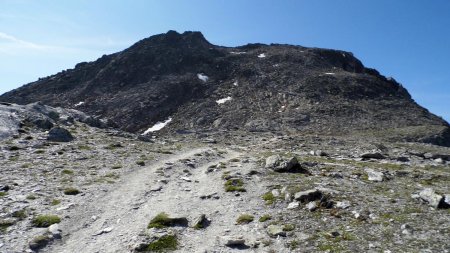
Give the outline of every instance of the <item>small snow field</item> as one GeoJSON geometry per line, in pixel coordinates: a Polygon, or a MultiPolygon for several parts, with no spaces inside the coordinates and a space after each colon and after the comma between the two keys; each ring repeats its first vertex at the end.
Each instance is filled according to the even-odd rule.
{"type": "Polygon", "coordinates": [[[232,84],[235,86],[238,86],[238,81],[236,81],[232,84]]]}
{"type": "Polygon", "coordinates": [[[265,58],[266,57],[265,53],[262,53],[258,55],[258,58],[265,58]]]}
{"type": "Polygon", "coordinates": [[[232,100],[232,99],[229,95],[228,97],[220,99],[215,102],[218,104],[223,104],[228,101],[232,100]]]}
{"type": "Polygon", "coordinates": [[[326,75],[335,75],[335,73],[329,72],[327,73],[323,73],[326,75]]]}
{"type": "Polygon", "coordinates": [[[209,77],[203,74],[204,73],[201,73],[197,74],[198,79],[199,79],[204,82],[207,82],[209,78],[209,77]]]}
{"type": "Polygon", "coordinates": [[[145,131],[142,135],[145,135],[149,133],[161,130],[163,128],[172,121],[172,119],[170,116],[166,121],[160,122],[158,122],[153,126],[145,131]]]}
{"type": "Polygon", "coordinates": [[[77,107],[82,105],[86,102],[80,102],[76,104],[73,106],[77,107]]]}

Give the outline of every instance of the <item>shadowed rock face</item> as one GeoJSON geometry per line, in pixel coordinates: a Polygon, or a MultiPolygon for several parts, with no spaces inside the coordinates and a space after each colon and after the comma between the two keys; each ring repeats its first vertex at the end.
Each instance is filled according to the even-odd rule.
{"type": "Polygon", "coordinates": [[[255,131],[276,131],[292,133],[349,134],[359,133],[405,140],[426,142],[450,146],[449,124],[416,104],[405,89],[393,79],[385,78],[375,70],[367,68],[350,53],[343,51],[274,44],[270,45],[254,44],[233,48],[212,45],[198,32],[186,32],[182,34],[172,31],[165,34],[156,35],[140,41],[122,52],[103,56],[94,62],[76,64],[75,68],[39,80],[0,96],[0,100],[23,104],[39,101],[49,105],[72,108],[111,120],[121,129],[133,132],[142,132],[156,123],[172,117],[173,121],[161,131],[221,129],[255,131]],[[216,103],[222,99],[223,103],[216,103]]]}

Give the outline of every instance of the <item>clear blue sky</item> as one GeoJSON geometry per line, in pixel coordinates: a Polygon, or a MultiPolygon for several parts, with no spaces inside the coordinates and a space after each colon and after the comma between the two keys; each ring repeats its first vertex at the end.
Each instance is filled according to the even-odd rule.
{"type": "Polygon", "coordinates": [[[315,47],[339,49],[353,52],[366,66],[378,69],[384,75],[394,77],[408,89],[416,101],[434,113],[450,121],[450,0],[287,0],[283,1],[267,0],[137,0],[130,1],[105,0],[0,0],[0,94],[21,85],[74,66],[77,62],[94,60],[103,54],[112,53],[126,48],[140,39],[170,30],[184,31],[189,30],[201,31],[210,42],[220,45],[233,46],[254,42],[271,43],[284,43],[315,47]]]}

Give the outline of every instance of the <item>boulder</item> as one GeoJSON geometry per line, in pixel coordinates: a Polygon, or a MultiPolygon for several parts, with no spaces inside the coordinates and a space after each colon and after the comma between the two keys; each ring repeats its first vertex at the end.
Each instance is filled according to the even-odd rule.
{"type": "Polygon", "coordinates": [[[436,193],[432,188],[427,188],[423,190],[419,193],[419,195],[420,199],[425,202],[430,206],[434,208],[450,208],[450,204],[448,202],[448,196],[445,196],[445,197],[441,195],[436,193]]]}
{"type": "Polygon", "coordinates": [[[368,179],[369,181],[380,182],[384,181],[385,177],[384,173],[376,171],[372,169],[367,169],[365,170],[368,176],[368,179]]]}
{"type": "Polygon", "coordinates": [[[210,223],[210,222],[209,218],[208,220],[205,214],[201,214],[194,222],[193,228],[194,227],[196,229],[202,229],[208,227],[210,223]]]}
{"type": "Polygon", "coordinates": [[[286,232],[283,230],[283,226],[277,225],[269,225],[267,228],[267,232],[269,236],[273,237],[277,237],[280,236],[284,237],[286,236],[286,232]]]}
{"type": "Polygon", "coordinates": [[[74,139],[70,132],[64,128],[60,127],[53,127],[49,132],[47,138],[48,141],[59,142],[69,142],[73,140],[74,139]]]}
{"type": "Polygon", "coordinates": [[[309,190],[295,193],[294,198],[296,200],[302,202],[309,202],[321,199],[323,195],[321,191],[317,189],[311,189],[313,190],[309,190]]]}
{"type": "Polygon", "coordinates": [[[271,156],[266,159],[265,168],[270,169],[271,169],[276,172],[294,172],[307,173],[307,171],[306,170],[302,168],[297,159],[294,157],[288,159],[284,159],[280,156],[278,155],[275,155],[271,156]]]}

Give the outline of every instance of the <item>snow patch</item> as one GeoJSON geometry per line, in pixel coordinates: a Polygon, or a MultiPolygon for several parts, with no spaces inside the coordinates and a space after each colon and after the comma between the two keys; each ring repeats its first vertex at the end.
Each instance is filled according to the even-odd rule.
{"type": "Polygon", "coordinates": [[[77,107],[82,105],[86,102],[80,102],[76,104],[73,106],[77,107]]]}
{"type": "Polygon", "coordinates": [[[222,104],[228,101],[232,100],[232,99],[229,95],[228,97],[220,99],[215,102],[218,104],[222,104]]]}
{"type": "Polygon", "coordinates": [[[335,73],[329,72],[327,73],[323,73],[326,75],[335,75],[335,73]]]}
{"type": "Polygon", "coordinates": [[[170,116],[166,121],[160,122],[158,122],[153,126],[145,131],[142,135],[145,135],[151,132],[159,131],[160,130],[166,126],[166,125],[172,121],[172,119],[170,116]]]}
{"type": "Polygon", "coordinates": [[[265,53],[262,53],[258,55],[258,58],[265,58],[266,57],[265,53]]]}
{"type": "Polygon", "coordinates": [[[209,78],[209,77],[203,74],[204,73],[201,73],[197,74],[198,79],[202,80],[203,82],[207,82],[209,78]]]}
{"type": "Polygon", "coordinates": [[[235,86],[238,86],[238,81],[236,81],[232,84],[235,86]]]}
{"type": "Polygon", "coordinates": [[[233,51],[229,53],[239,55],[242,54],[246,54],[246,52],[237,52],[233,51]]]}

